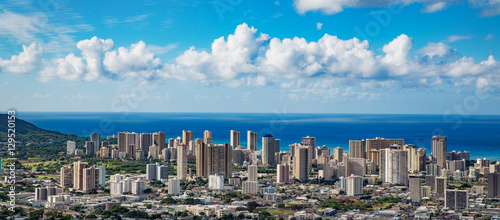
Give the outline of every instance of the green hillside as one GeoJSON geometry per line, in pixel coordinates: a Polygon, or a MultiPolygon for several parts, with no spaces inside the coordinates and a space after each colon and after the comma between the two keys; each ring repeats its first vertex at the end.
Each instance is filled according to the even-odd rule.
{"type": "MultiPolygon", "coordinates": [[[[86,139],[73,134],[66,134],[56,131],[45,130],[19,118],[16,118],[15,126],[16,136],[15,138],[16,142],[16,148],[17,158],[22,159],[39,157],[48,159],[56,157],[60,153],[66,153],[66,142],[69,140],[76,141],[77,148],[82,148],[86,139]]],[[[7,147],[7,143],[8,119],[7,114],[0,114],[0,142],[4,142],[0,155],[3,157],[7,157],[7,147]]]]}

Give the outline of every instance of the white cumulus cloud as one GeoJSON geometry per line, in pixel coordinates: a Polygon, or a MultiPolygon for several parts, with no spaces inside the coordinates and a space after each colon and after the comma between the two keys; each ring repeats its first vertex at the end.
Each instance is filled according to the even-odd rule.
{"type": "Polygon", "coordinates": [[[2,60],[0,57],[0,72],[21,73],[19,74],[27,73],[37,68],[41,60],[43,54],[43,50],[41,46],[34,43],[30,44],[32,45],[27,46],[23,45],[23,51],[18,55],[14,55],[8,60],[2,60]]]}

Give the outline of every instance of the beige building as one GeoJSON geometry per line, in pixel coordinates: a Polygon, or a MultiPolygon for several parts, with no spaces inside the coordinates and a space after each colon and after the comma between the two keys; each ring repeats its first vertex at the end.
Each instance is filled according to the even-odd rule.
{"type": "Polygon", "coordinates": [[[92,189],[97,188],[99,184],[98,180],[99,176],[99,169],[93,168],[95,167],[92,167],[88,168],[84,168],[83,171],[83,185],[82,190],[85,191],[92,189]]]}
{"type": "Polygon", "coordinates": [[[73,187],[74,182],[73,179],[74,178],[73,171],[74,173],[73,167],[69,166],[67,167],[63,167],[61,168],[60,177],[60,185],[62,188],[67,187],[73,187]]]}
{"type": "Polygon", "coordinates": [[[258,169],[257,165],[249,165],[248,168],[248,181],[258,181],[258,169]]]}
{"type": "Polygon", "coordinates": [[[193,132],[191,131],[187,131],[183,130],[182,142],[184,145],[188,145],[191,140],[192,142],[193,138],[193,132]]]}
{"type": "Polygon", "coordinates": [[[301,146],[295,148],[294,162],[293,167],[294,165],[293,171],[296,179],[297,179],[301,182],[306,182],[308,179],[308,164],[307,164],[309,156],[309,147],[307,146],[301,146]]]}
{"type": "Polygon", "coordinates": [[[177,178],[181,180],[183,180],[187,178],[187,164],[188,146],[185,144],[179,144],[177,147],[177,178]]]}
{"type": "Polygon", "coordinates": [[[231,145],[233,149],[239,146],[240,144],[240,132],[233,130],[231,130],[230,133],[230,145],[231,145]]]}
{"type": "Polygon", "coordinates": [[[407,160],[408,156],[407,151],[402,150],[398,150],[388,148],[381,150],[380,170],[379,171],[381,180],[389,183],[407,185],[408,183],[408,173],[407,164],[408,164],[407,160]]]}
{"type": "Polygon", "coordinates": [[[152,159],[159,159],[160,151],[160,147],[156,145],[153,145],[149,147],[149,153],[148,157],[152,159]]]}
{"type": "Polygon", "coordinates": [[[203,142],[199,142],[196,146],[196,176],[198,176],[207,177],[208,175],[208,161],[207,145],[203,142]]]}
{"type": "Polygon", "coordinates": [[[435,158],[436,163],[442,168],[446,167],[447,146],[446,136],[433,136],[432,139],[432,150],[431,154],[433,158],[435,158]]]}
{"type": "Polygon", "coordinates": [[[85,164],[84,164],[80,161],[76,162],[74,162],[73,169],[74,169],[73,174],[74,177],[73,178],[74,181],[73,186],[74,189],[81,190],[83,187],[83,169],[85,168],[85,164]]]}
{"type": "Polygon", "coordinates": [[[155,132],[157,133],[153,133],[153,145],[157,145],[159,147],[159,151],[157,152],[162,152],[166,145],[166,140],[165,133],[163,132],[155,132]]]}
{"type": "Polygon", "coordinates": [[[349,157],[352,158],[366,158],[365,153],[365,141],[364,139],[362,140],[349,140],[349,157]]]}
{"type": "Polygon", "coordinates": [[[262,164],[265,166],[275,166],[275,140],[273,136],[269,134],[267,134],[263,137],[262,138],[262,164]]]}
{"type": "Polygon", "coordinates": [[[248,130],[247,133],[247,150],[248,148],[251,152],[255,152],[257,149],[257,133],[250,130],[248,130]]]}
{"type": "Polygon", "coordinates": [[[339,147],[337,147],[333,150],[334,152],[333,156],[335,161],[336,159],[338,162],[342,162],[343,156],[343,152],[344,152],[343,148],[339,147]]]}

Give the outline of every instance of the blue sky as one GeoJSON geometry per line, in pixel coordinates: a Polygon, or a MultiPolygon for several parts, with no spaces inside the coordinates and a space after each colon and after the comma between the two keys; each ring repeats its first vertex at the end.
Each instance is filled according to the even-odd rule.
{"type": "Polygon", "coordinates": [[[308,0],[281,1],[239,0],[189,1],[59,1],[55,4],[26,0],[21,1],[7,0],[0,7],[0,91],[3,95],[0,100],[4,109],[15,108],[19,111],[181,112],[279,112],[443,114],[498,114],[500,103],[497,92],[500,87],[500,65],[498,61],[500,51],[500,2],[493,0],[433,1],[427,0],[388,0],[372,1],[308,0]]]}

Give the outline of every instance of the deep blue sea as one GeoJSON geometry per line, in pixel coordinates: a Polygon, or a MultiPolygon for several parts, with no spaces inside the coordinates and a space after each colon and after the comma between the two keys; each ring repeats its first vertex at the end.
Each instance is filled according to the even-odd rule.
{"type": "Polygon", "coordinates": [[[281,150],[289,150],[289,144],[301,142],[301,137],[308,136],[316,137],[317,145],[325,145],[331,148],[339,146],[347,149],[349,140],[358,140],[378,137],[391,138],[405,138],[405,144],[414,144],[419,147],[426,148],[429,155],[431,146],[431,136],[436,135],[446,135],[448,142],[448,151],[469,151],[472,159],[488,157],[493,160],[500,160],[500,115],[445,116],[441,115],[383,115],[349,114],[291,114],[271,113],[267,114],[243,113],[90,113],[79,113],[59,112],[55,113],[25,112],[17,112],[18,117],[45,129],[86,136],[94,132],[100,133],[103,137],[125,131],[140,133],[161,131],[165,132],[167,138],[182,136],[182,130],[192,130],[195,138],[203,138],[203,130],[212,130],[214,143],[230,142],[229,130],[241,131],[241,145],[246,146],[247,130],[258,132],[258,148],[260,148],[261,137],[268,133],[281,140],[281,150]]]}

